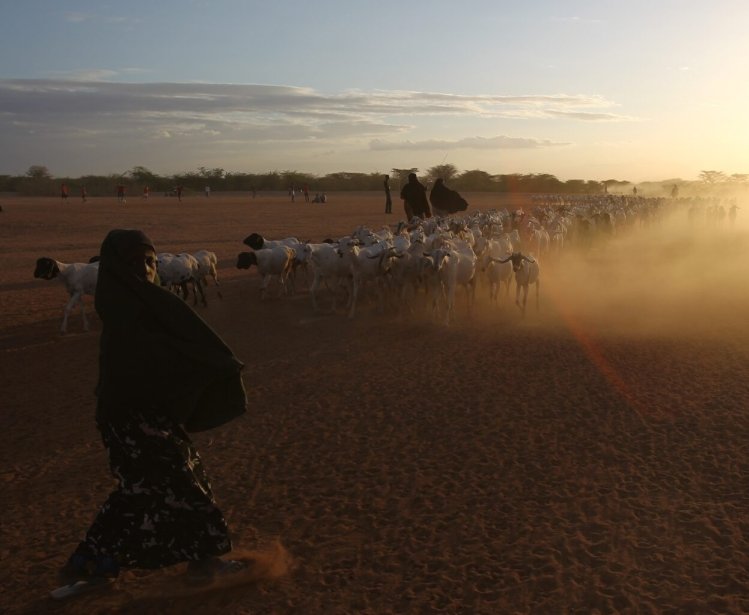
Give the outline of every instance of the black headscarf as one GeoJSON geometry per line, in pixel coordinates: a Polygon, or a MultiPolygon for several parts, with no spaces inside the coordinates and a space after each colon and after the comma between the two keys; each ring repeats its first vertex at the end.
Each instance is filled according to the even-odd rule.
{"type": "Polygon", "coordinates": [[[154,248],[153,242],[141,231],[117,229],[108,234],[101,246],[99,271],[94,305],[103,323],[100,345],[97,421],[114,421],[125,418],[133,411],[165,415],[184,426],[189,431],[200,431],[218,426],[240,415],[245,411],[246,397],[240,374],[243,365],[215,332],[182,300],[171,292],[138,277],[131,269],[125,257],[138,245],[154,248]]]}

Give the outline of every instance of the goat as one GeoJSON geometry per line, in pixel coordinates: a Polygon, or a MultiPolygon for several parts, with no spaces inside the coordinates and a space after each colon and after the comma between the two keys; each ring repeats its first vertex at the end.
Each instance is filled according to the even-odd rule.
{"type": "Polygon", "coordinates": [[[445,296],[447,305],[446,309],[445,324],[449,324],[454,316],[455,293],[458,285],[463,285],[466,291],[469,314],[475,299],[475,290],[476,278],[475,273],[477,258],[473,250],[467,242],[460,240],[442,240],[439,246],[430,254],[425,252],[423,257],[431,257],[434,269],[438,274],[441,284],[433,286],[432,313],[436,314],[440,296],[445,296]]]}
{"type": "Polygon", "coordinates": [[[157,258],[157,267],[160,284],[168,289],[181,291],[182,297],[186,302],[189,295],[188,282],[192,285],[194,300],[192,305],[197,305],[199,292],[203,306],[207,304],[198,272],[199,268],[196,258],[186,252],[175,255],[170,253],[158,253],[157,258]]]}
{"type": "MultiPolygon", "coordinates": [[[[312,265],[314,277],[310,290],[310,294],[314,311],[320,311],[317,299],[317,293],[321,283],[325,283],[329,289],[328,282],[341,284],[345,286],[350,302],[352,279],[349,263],[339,252],[337,243],[326,241],[319,244],[305,244],[305,252],[306,258],[312,265]]],[[[332,311],[335,311],[335,298],[332,311]]]]}
{"type": "Polygon", "coordinates": [[[540,283],[539,278],[540,270],[538,261],[528,257],[519,252],[515,252],[504,258],[496,259],[492,258],[493,261],[500,263],[512,262],[512,268],[515,273],[516,287],[516,303],[524,316],[526,306],[529,284],[535,284],[536,292],[536,301],[537,311],[539,308],[539,291],[540,283]],[[521,306],[519,299],[521,288],[523,289],[523,301],[521,306]]]}
{"type": "Polygon", "coordinates": [[[301,243],[296,237],[290,237],[279,240],[266,240],[264,237],[257,233],[252,233],[243,240],[243,243],[254,250],[269,249],[282,245],[292,247],[297,244],[301,243]]]}
{"type": "Polygon", "coordinates": [[[498,239],[489,239],[487,248],[481,257],[481,269],[486,272],[486,276],[489,283],[489,295],[490,301],[498,301],[501,289],[502,283],[505,282],[505,296],[509,295],[509,286],[513,271],[510,262],[500,263],[499,260],[502,256],[511,252],[509,240],[506,235],[498,239]]]}
{"type": "Polygon", "coordinates": [[[369,281],[373,281],[376,285],[379,308],[382,312],[384,304],[383,297],[384,274],[389,271],[392,258],[395,258],[395,249],[383,241],[361,248],[356,244],[355,240],[350,240],[347,245],[339,247],[338,253],[349,265],[353,282],[348,319],[354,319],[357,300],[361,287],[369,281]]]}
{"type": "MultiPolygon", "coordinates": [[[[279,282],[279,297],[284,293],[288,294],[287,283],[292,270],[295,256],[294,250],[286,246],[280,245],[273,248],[265,248],[250,252],[242,252],[238,256],[236,265],[238,269],[248,269],[253,265],[257,266],[258,271],[263,278],[260,293],[261,300],[265,299],[271,279],[277,278],[279,282]]],[[[292,281],[292,292],[294,290],[292,281]]]]}
{"type": "Polygon", "coordinates": [[[197,278],[201,285],[206,285],[206,281],[208,276],[212,278],[217,288],[217,293],[219,298],[222,298],[222,294],[218,288],[219,284],[217,273],[217,258],[215,253],[207,250],[201,250],[192,254],[198,264],[197,273],[197,278]]]}
{"type": "Polygon", "coordinates": [[[83,322],[84,331],[88,331],[89,327],[83,300],[84,295],[94,295],[98,276],[99,263],[76,263],[68,264],[46,257],[41,257],[36,262],[34,277],[49,280],[59,277],[68,291],[70,298],[64,309],[64,315],[61,327],[62,335],[66,332],[69,315],[77,303],[80,303],[83,322]]]}

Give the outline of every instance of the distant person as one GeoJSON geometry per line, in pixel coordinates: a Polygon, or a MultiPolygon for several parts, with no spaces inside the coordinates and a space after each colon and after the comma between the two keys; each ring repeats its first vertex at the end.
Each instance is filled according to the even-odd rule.
{"type": "Polygon", "coordinates": [[[209,198],[211,193],[211,189],[209,185],[206,185],[204,189],[204,193],[206,198],[209,198]]]}
{"type": "Polygon", "coordinates": [[[674,198],[678,197],[679,191],[679,189],[677,185],[675,183],[672,187],[671,192],[671,197],[674,198]]]}
{"type": "Polygon", "coordinates": [[[442,178],[437,178],[430,193],[430,200],[432,208],[432,213],[437,216],[445,216],[466,210],[468,206],[467,201],[459,195],[459,193],[446,187],[442,178]]]}
{"type": "Polygon", "coordinates": [[[729,223],[731,227],[734,225],[737,215],[737,209],[741,209],[733,202],[729,208],[728,213],[729,223]]]}
{"type": "Polygon", "coordinates": [[[182,197],[183,187],[180,185],[178,185],[175,190],[176,190],[176,194],[179,202],[181,202],[182,197]]]}
{"type": "Polygon", "coordinates": [[[389,182],[389,175],[384,175],[384,179],[383,183],[385,194],[385,214],[392,214],[392,203],[391,192],[389,182]]]}
{"type": "Polygon", "coordinates": [[[323,203],[327,203],[327,197],[325,192],[323,192],[320,197],[320,202],[323,203]]]}
{"type": "Polygon", "coordinates": [[[305,202],[309,203],[310,202],[309,193],[309,188],[307,184],[304,184],[303,189],[303,191],[305,202]]]}
{"type": "Polygon", "coordinates": [[[149,186],[145,186],[144,185],[142,198],[146,200],[148,200],[150,194],[150,190],[149,186]]]}
{"type": "Polygon", "coordinates": [[[400,196],[404,203],[404,210],[409,221],[414,217],[419,217],[425,219],[431,217],[431,213],[427,199],[425,186],[419,182],[415,173],[408,174],[408,181],[401,191],[400,196]]]}
{"type": "Polygon", "coordinates": [[[95,306],[102,322],[95,420],[109,458],[110,467],[117,484],[58,576],[65,585],[51,593],[54,598],[64,598],[108,585],[124,569],[156,569],[188,561],[187,580],[198,585],[244,571],[248,562],[219,558],[233,549],[227,524],[214,499],[210,482],[188,433],[216,428],[244,414],[247,400],[240,373],[243,366],[219,336],[180,298],[157,285],[155,244],[141,231],[116,229],[108,233],[101,246],[95,306]]]}
{"type": "Polygon", "coordinates": [[[86,203],[87,201],[87,190],[85,186],[81,186],[81,198],[83,203],[86,203]]]}
{"type": "Polygon", "coordinates": [[[321,198],[319,193],[316,193],[312,201],[314,203],[319,203],[321,202],[321,198]]]}
{"type": "Polygon", "coordinates": [[[117,197],[118,203],[123,204],[126,202],[125,197],[125,186],[121,184],[120,183],[117,187],[117,197]]]}
{"type": "Polygon", "coordinates": [[[633,187],[633,195],[636,196],[637,196],[638,190],[637,192],[637,187],[635,187],[637,186],[633,187]]]}
{"type": "Polygon", "coordinates": [[[68,184],[63,183],[60,188],[61,192],[61,198],[63,201],[67,200],[69,193],[69,189],[67,185],[68,184]]]}

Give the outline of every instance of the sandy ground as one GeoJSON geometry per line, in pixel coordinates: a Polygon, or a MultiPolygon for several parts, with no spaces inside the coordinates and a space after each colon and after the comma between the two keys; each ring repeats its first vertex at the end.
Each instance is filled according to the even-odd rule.
{"type": "MultiPolygon", "coordinates": [[[[280,196],[191,198],[180,205],[173,198],[131,199],[121,208],[113,200],[0,199],[0,343],[2,400],[0,442],[3,517],[0,526],[0,611],[14,613],[372,613],[749,613],[749,233],[746,225],[732,230],[686,228],[686,213],[578,255],[542,261],[541,309],[522,318],[515,306],[489,306],[485,287],[472,314],[459,296],[455,323],[448,327],[425,318],[378,314],[370,302],[352,322],[341,313],[314,314],[307,293],[260,303],[258,275],[233,267],[243,237],[254,230],[272,238],[292,235],[315,240],[397,221],[383,213],[381,195],[335,195],[328,205],[292,204],[280,196]],[[67,336],[58,333],[66,293],[59,282],[33,279],[35,258],[47,255],[66,262],[89,260],[110,227],[138,227],[154,238],[160,251],[214,250],[219,256],[223,301],[209,288],[209,306],[196,308],[245,362],[250,412],[229,426],[195,437],[238,547],[256,552],[258,581],[203,593],[180,584],[181,566],[158,572],[127,571],[111,591],[58,605],[46,597],[64,560],[84,532],[113,484],[93,420],[99,322],[88,299],[92,330],[84,334],[79,312],[72,315],[67,336]]],[[[505,205],[494,195],[468,195],[473,209],[505,205]]]]}

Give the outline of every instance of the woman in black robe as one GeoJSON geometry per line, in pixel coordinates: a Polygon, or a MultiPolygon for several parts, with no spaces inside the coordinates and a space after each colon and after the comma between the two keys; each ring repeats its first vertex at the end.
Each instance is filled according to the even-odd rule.
{"type": "Polygon", "coordinates": [[[455,191],[445,186],[443,178],[437,178],[430,193],[430,201],[432,206],[432,210],[435,215],[440,217],[456,213],[459,211],[465,211],[469,204],[455,191]]]}
{"type": "Polygon", "coordinates": [[[431,214],[426,194],[426,187],[419,182],[415,173],[408,174],[408,182],[402,187],[400,198],[404,200],[404,207],[407,218],[409,222],[415,216],[425,219],[431,217],[431,214]]]}
{"type": "Polygon", "coordinates": [[[124,568],[159,568],[187,561],[190,578],[199,581],[242,569],[242,563],[218,558],[232,549],[226,523],[214,500],[207,475],[187,433],[214,428],[245,413],[246,397],[240,374],[243,365],[211,328],[183,301],[154,282],[157,277],[154,244],[144,233],[134,230],[112,230],[101,246],[95,306],[103,324],[100,345],[96,422],[109,456],[110,468],[119,485],[108,497],[87,533],[59,574],[62,581],[70,586],[102,583],[115,577],[124,568]]]}

